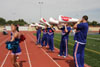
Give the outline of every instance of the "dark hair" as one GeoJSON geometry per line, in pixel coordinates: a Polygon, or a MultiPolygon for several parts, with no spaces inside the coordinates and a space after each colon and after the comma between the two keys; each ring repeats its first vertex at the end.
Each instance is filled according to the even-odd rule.
{"type": "Polygon", "coordinates": [[[88,21],[88,17],[89,16],[85,15],[82,17],[87,21],[88,21]]]}
{"type": "Polygon", "coordinates": [[[16,26],[16,29],[19,33],[19,29],[18,25],[14,25],[16,26]]]}
{"type": "Polygon", "coordinates": [[[14,24],[13,24],[16,28],[16,29],[19,33],[19,29],[18,25],[14,24]]]}

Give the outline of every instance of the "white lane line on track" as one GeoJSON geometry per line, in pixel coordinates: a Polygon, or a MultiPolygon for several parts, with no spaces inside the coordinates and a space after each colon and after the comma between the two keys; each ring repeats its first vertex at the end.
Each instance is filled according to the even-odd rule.
{"type": "MultiPolygon", "coordinates": [[[[29,54],[28,49],[26,43],[26,41],[24,41],[26,52],[28,58],[29,64],[30,67],[32,67],[32,64],[31,63],[29,54]]],[[[23,34],[24,34],[24,33],[23,32],[23,34]]]]}
{"type": "Polygon", "coordinates": [[[1,65],[1,67],[3,67],[5,63],[10,52],[9,50],[6,56],[1,65]]]}
{"type": "MultiPolygon", "coordinates": [[[[62,67],[54,60],[53,60],[51,56],[42,48],[40,49],[53,61],[58,67],[62,67]]],[[[33,41],[35,40],[28,34],[33,41]]]]}
{"type": "MultiPolygon", "coordinates": [[[[28,35],[30,38],[32,37],[28,34],[28,35]]],[[[33,40],[33,41],[35,44],[37,43],[33,40]]]]}
{"type": "MultiPolygon", "coordinates": [[[[10,52],[9,50],[7,54],[6,55],[6,56],[3,61],[1,65],[1,67],[3,67],[5,63],[10,52]]],[[[8,40],[9,37],[6,39],[2,42],[1,42],[0,46],[7,40],[8,40]]]]}
{"type": "Polygon", "coordinates": [[[53,61],[58,67],[62,67],[54,60],[53,60],[51,56],[42,48],[40,49],[53,61]]]}
{"type": "Polygon", "coordinates": [[[29,53],[27,48],[26,41],[24,41],[26,51],[29,62],[29,66],[32,67],[32,65],[30,59],[29,53]]]}
{"type": "Polygon", "coordinates": [[[10,38],[8,36],[8,38],[1,42],[0,45],[0,46],[6,41],[10,38]]]}

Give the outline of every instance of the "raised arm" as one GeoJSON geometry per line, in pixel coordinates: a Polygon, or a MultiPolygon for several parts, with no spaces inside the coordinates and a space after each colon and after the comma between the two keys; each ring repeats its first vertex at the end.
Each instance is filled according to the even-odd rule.
{"type": "Polygon", "coordinates": [[[65,32],[68,32],[66,24],[64,25],[65,27],[65,32]]]}
{"type": "Polygon", "coordinates": [[[50,28],[54,31],[56,30],[52,27],[50,28]]]}
{"type": "Polygon", "coordinates": [[[62,29],[60,28],[59,28],[58,24],[57,27],[60,31],[62,29]]]}
{"type": "Polygon", "coordinates": [[[35,25],[35,29],[38,30],[38,29],[35,25]]]}
{"type": "Polygon", "coordinates": [[[79,20],[73,27],[73,29],[77,29],[77,25],[80,24],[81,20],[79,20]]]}

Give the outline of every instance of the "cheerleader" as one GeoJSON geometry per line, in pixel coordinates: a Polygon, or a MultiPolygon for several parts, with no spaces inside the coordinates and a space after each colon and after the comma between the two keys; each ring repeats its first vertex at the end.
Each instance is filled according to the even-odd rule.
{"type": "Polygon", "coordinates": [[[11,32],[12,30],[11,34],[11,38],[10,42],[14,42],[13,43],[12,45],[16,45],[16,47],[15,47],[11,50],[12,52],[12,59],[11,60],[14,67],[20,67],[19,63],[17,61],[18,56],[21,54],[21,49],[19,44],[20,38],[19,29],[18,31],[18,26],[13,24],[11,26],[11,32]]]}
{"type": "Polygon", "coordinates": [[[48,35],[48,42],[49,48],[53,53],[54,51],[54,33],[55,29],[52,24],[50,28],[49,26],[47,29],[48,35]]]}
{"type": "Polygon", "coordinates": [[[48,26],[46,24],[46,28],[42,29],[43,33],[41,44],[41,48],[42,47],[45,45],[47,48],[47,34],[48,36],[47,32],[47,28],[48,26]],[[45,42],[45,43],[44,44],[44,42],[45,42]]]}
{"type": "Polygon", "coordinates": [[[36,42],[37,45],[41,43],[41,27],[35,27],[35,28],[37,31],[36,35],[37,37],[37,44],[36,42]]]}
{"type": "Polygon", "coordinates": [[[65,59],[67,55],[68,57],[68,46],[69,34],[71,30],[71,28],[68,24],[67,22],[66,24],[63,24],[65,25],[61,28],[60,28],[57,26],[59,30],[63,31],[62,32],[62,35],[60,45],[60,51],[58,56],[63,56],[65,59]]]}

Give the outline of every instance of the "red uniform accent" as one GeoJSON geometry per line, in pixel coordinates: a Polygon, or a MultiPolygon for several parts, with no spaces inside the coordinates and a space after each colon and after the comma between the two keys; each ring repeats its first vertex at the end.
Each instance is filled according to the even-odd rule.
{"type": "Polygon", "coordinates": [[[49,30],[50,34],[52,31],[53,30],[49,30]]]}
{"type": "Polygon", "coordinates": [[[43,31],[46,32],[46,30],[43,31]]]}
{"type": "Polygon", "coordinates": [[[43,21],[46,22],[46,21],[43,17],[43,21]]]}
{"type": "Polygon", "coordinates": [[[61,16],[62,20],[67,21],[69,21],[69,19],[73,19],[71,17],[61,16]]]}

